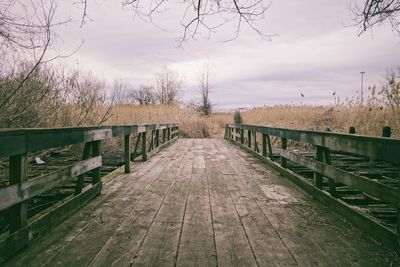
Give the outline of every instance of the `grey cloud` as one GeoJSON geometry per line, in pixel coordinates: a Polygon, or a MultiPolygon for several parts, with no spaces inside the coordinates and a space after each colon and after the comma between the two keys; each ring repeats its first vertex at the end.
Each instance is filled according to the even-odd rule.
{"type": "MultiPolygon", "coordinates": [[[[286,1],[274,1],[264,20],[258,24],[265,33],[277,33],[281,35],[271,41],[265,41],[244,26],[238,40],[226,43],[220,41],[224,36],[228,36],[234,28],[225,28],[213,36],[212,40],[201,38],[197,41],[191,41],[182,48],[177,48],[174,38],[182,34],[182,29],[179,25],[181,10],[172,9],[155,20],[168,31],[161,31],[152,25],[138,20],[132,21],[132,14],[127,11],[123,11],[115,1],[106,1],[92,7],[90,16],[94,19],[81,29],[76,24],[63,28],[60,32],[65,41],[60,49],[67,50],[82,37],[86,39],[85,45],[70,61],[78,60],[83,68],[88,69],[109,80],[124,78],[133,84],[153,83],[154,73],[163,65],[167,65],[182,73],[185,78],[186,93],[184,99],[194,99],[197,95],[198,74],[204,64],[210,64],[213,77],[212,81],[213,89],[211,96],[220,109],[246,105],[281,104],[303,101],[309,103],[332,103],[331,94],[333,89],[342,97],[353,95],[360,85],[360,71],[366,71],[366,86],[379,82],[386,69],[400,62],[400,40],[394,36],[389,27],[385,26],[376,29],[373,36],[366,34],[360,37],[356,36],[357,29],[342,26],[351,24],[351,14],[347,6],[354,1],[311,0],[286,1]],[[300,89],[307,96],[303,99],[299,97],[300,89]]],[[[72,10],[73,16],[79,15],[79,10],[72,10]]]]}

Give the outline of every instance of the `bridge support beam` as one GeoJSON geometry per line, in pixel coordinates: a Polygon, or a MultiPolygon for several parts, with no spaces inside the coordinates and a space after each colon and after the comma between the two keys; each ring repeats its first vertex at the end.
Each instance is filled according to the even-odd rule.
{"type": "MultiPolygon", "coordinates": [[[[9,175],[10,185],[23,183],[26,179],[26,154],[18,154],[20,155],[10,156],[9,167],[9,175]]],[[[9,210],[9,216],[10,232],[12,233],[18,230],[23,227],[27,224],[27,205],[26,201],[25,201],[11,207],[9,210]]]]}
{"type": "MultiPolygon", "coordinates": [[[[281,148],[282,150],[286,150],[287,148],[287,138],[281,138],[281,148]]],[[[283,157],[281,157],[281,165],[283,168],[287,168],[287,159],[283,157]]]]}
{"type": "Polygon", "coordinates": [[[147,149],[146,147],[147,143],[146,136],[147,138],[146,132],[143,132],[142,135],[142,146],[141,150],[142,156],[142,161],[146,161],[147,159],[147,149]]]}
{"type": "Polygon", "coordinates": [[[124,136],[124,153],[125,169],[125,173],[129,173],[131,172],[130,167],[130,136],[129,134],[124,136]]]}
{"type": "MultiPolygon", "coordinates": [[[[99,140],[92,142],[92,157],[96,157],[101,155],[101,141],[99,140]]],[[[101,178],[101,167],[98,167],[92,171],[92,185],[94,185],[100,182],[101,178]]]]}

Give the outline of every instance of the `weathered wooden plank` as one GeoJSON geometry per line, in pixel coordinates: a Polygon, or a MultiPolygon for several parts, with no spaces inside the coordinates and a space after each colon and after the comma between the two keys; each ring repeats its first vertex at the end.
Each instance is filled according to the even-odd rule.
{"type": "MultiPolygon", "coordinates": [[[[308,218],[308,221],[303,222],[302,218],[291,209],[292,205],[304,209],[308,209],[309,205],[306,201],[310,199],[283,182],[274,172],[264,168],[255,163],[251,163],[252,168],[246,168],[240,167],[250,163],[248,160],[240,155],[230,157],[231,166],[239,176],[242,183],[249,191],[264,215],[282,240],[296,261],[300,266],[343,266],[335,263],[335,254],[329,253],[329,249],[322,249],[317,242],[327,229],[320,227],[320,231],[310,232],[305,232],[302,223],[310,224],[315,223],[312,218],[308,218]],[[332,261],[328,262],[329,257],[332,261]]],[[[224,153],[231,155],[235,155],[235,149],[231,148],[224,153]]]]}
{"type": "Polygon", "coordinates": [[[248,147],[251,148],[252,140],[251,142],[252,138],[251,132],[249,129],[247,132],[248,147]]]}
{"type": "MultiPolygon", "coordinates": [[[[171,124],[160,124],[138,125],[106,126],[77,127],[65,128],[20,129],[16,130],[0,130],[0,156],[8,156],[37,151],[50,148],[88,142],[107,139],[114,137],[132,134],[141,133],[158,129],[163,129],[169,127],[177,127],[177,124],[173,123],[171,124]]],[[[176,129],[175,136],[179,132],[179,128],[176,129]]]]}
{"type": "Polygon", "coordinates": [[[166,142],[160,145],[156,148],[155,148],[149,152],[146,153],[146,158],[147,160],[152,157],[156,154],[162,149],[168,146],[174,142],[179,138],[177,137],[175,137],[166,142]]]}
{"type": "Polygon", "coordinates": [[[0,188],[0,210],[7,208],[33,197],[67,181],[81,174],[89,171],[101,166],[102,162],[102,156],[98,156],[87,160],[81,161],[75,164],[55,172],[34,178],[24,182],[21,184],[14,184],[8,187],[0,188]]]}
{"type": "Polygon", "coordinates": [[[262,154],[265,158],[267,155],[267,136],[264,132],[262,135],[262,154]]]}
{"type": "Polygon", "coordinates": [[[81,194],[74,196],[72,196],[61,203],[57,204],[44,214],[39,214],[34,220],[24,227],[9,236],[3,240],[0,241],[0,264],[11,257],[17,252],[23,248],[36,241],[47,233],[54,227],[78,210],[90,200],[101,192],[102,184],[99,183],[92,187],[85,188],[81,194]]]}
{"type": "MultiPolygon", "coordinates": [[[[281,138],[281,150],[283,150],[287,149],[287,138],[283,138],[285,137],[281,138]]],[[[281,164],[283,168],[287,168],[287,159],[286,159],[282,157],[281,160],[281,164]]]]}
{"type": "Polygon", "coordinates": [[[142,133],[140,133],[136,136],[136,140],[134,149],[132,154],[131,155],[131,161],[135,161],[138,156],[139,153],[138,152],[139,143],[141,138],[142,133]]]}
{"type": "MultiPolygon", "coordinates": [[[[256,159],[248,158],[248,154],[243,157],[243,151],[238,155],[233,148],[227,151],[232,161],[232,167],[237,171],[247,176],[243,178],[243,183],[248,185],[251,191],[253,196],[257,201],[271,223],[284,241],[286,245],[301,267],[302,266],[343,266],[354,265],[356,262],[360,266],[374,266],[381,260],[377,260],[377,256],[371,255],[370,251],[378,251],[377,247],[371,242],[366,240],[363,234],[343,219],[339,218],[337,214],[329,209],[315,203],[300,190],[295,190],[287,180],[283,180],[272,171],[261,166],[256,168],[256,172],[252,171],[258,164],[256,159]],[[249,162],[250,161],[252,168],[239,168],[249,162]],[[285,210],[273,208],[278,204],[284,205],[285,210]],[[263,190],[265,194],[260,193],[260,188],[262,184],[266,184],[263,190]],[[275,187],[274,183],[281,183],[285,186],[275,187]],[[321,264],[311,264],[318,261],[321,264]],[[267,205],[266,209],[260,205],[267,205]],[[272,198],[277,198],[277,201],[273,201],[272,198]],[[260,169],[265,173],[262,175],[260,169]],[[307,240],[315,241],[310,243],[307,240]],[[292,214],[294,210],[296,214],[292,214]]],[[[260,154],[259,159],[263,158],[260,154]]]]}
{"type": "Polygon", "coordinates": [[[129,134],[124,136],[124,162],[125,167],[124,169],[125,173],[130,173],[131,169],[130,171],[130,136],[129,134]]]}
{"type": "Polygon", "coordinates": [[[337,133],[287,129],[281,128],[276,128],[254,125],[238,125],[237,128],[268,134],[279,137],[320,146],[326,147],[334,151],[341,151],[370,157],[371,155],[377,159],[384,160],[395,163],[400,163],[400,158],[398,154],[400,150],[400,140],[393,139],[389,138],[364,136],[358,135],[337,133]]]}
{"type": "MultiPolygon", "coordinates": [[[[85,175],[82,174],[77,177],[77,179],[75,189],[75,195],[77,195],[82,192],[82,191],[84,184],[84,179],[85,175]]],[[[90,158],[91,148],[92,150],[92,142],[87,142],[89,143],[85,143],[82,155],[82,160],[86,160],[90,158]]]]}
{"type": "MultiPolygon", "coordinates": [[[[76,266],[86,266],[91,262],[98,264],[94,266],[100,265],[100,259],[104,260],[101,256],[103,252],[103,247],[109,253],[113,247],[117,248],[118,243],[114,243],[114,236],[119,234],[118,230],[134,213],[138,204],[145,194],[147,194],[152,187],[158,180],[163,170],[168,163],[165,159],[158,163],[158,168],[153,168],[147,171],[144,175],[140,175],[138,179],[132,179],[131,174],[127,175],[133,181],[119,186],[120,192],[116,191],[112,194],[111,200],[103,204],[102,209],[95,212],[95,216],[94,220],[89,220],[82,231],[78,235],[74,235],[57,253],[47,260],[46,264],[49,266],[56,265],[63,265],[72,264],[76,266]],[[81,247],[87,247],[82,251],[81,247]],[[87,246],[88,242],[92,245],[87,246]]],[[[128,238],[129,234],[125,237],[128,238]]]]}
{"type": "MultiPolygon", "coordinates": [[[[183,227],[181,239],[179,245],[176,266],[217,266],[217,258],[212,223],[212,218],[209,199],[205,165],[197,164],[193,166],[192,175],[183,227]]],[[[194,154],[194,158],[199,157],[204,157],[203,150],[196,150],[194,154]]]]}
{"type": "MultiPolygon", "coordinates": [[[[151,172],[154,166],[165,164],[167,161],[162,158],[156,158],[145,163],[141,163],[139,168],[133,173],[129,175],[124,175],[123,166],[101,178],[103,183],[105,183],[103,193],[95,199],[91,201],[76,214],[67,219],[58,227],[50,232],[45,238],[41,239],[40,243],[36,242],[34,246],[30,246],[28,249],[24,250],[10,262],[9,266],[27,266],[32,264],[41,266],[45,265],[49,262],[65,248],[70,244],[75,243],[82,247],[87,247],[89,240],[81,237],[92,238],[98,236],[92,232],[90,237],[85,232],[88,228],[101,229],[107,229],[104,225],[109,223],[108,218],[115,220],[117,224],[122,221],[121,216],[125,216],[124,208],[133,208],[126,204],[136,187],[140,187],[139,192],[147,191],[145,185],[151,184],[157,175],[151,172]],[[115,214],[107,215],[107,209],[112,212],[119,211],[115,214]],[[117,197],[121,194],[123,197],[117,197]],[[150,174],[150,177],[145,176],[150,174]],[[121,175],[118,177],[114,176],[121,175]]],[[[83,254],[88,250],[82,250],[78,253],[83,254]]]]}
{"type": "Polygon", "coordinates": [[[218,261],[218,266],[257,266],[257,263],[253,254],[250,244],[240,220],[238,213],[236,211],[235,206],[226,187],[222,172],[219,169],[217,161],[224,159],[228,156],[218,151],[214,145],[212,146],[208,145],[207,147],[206,167],[209,186],[210,199],[213,221],[213,226],[215,234],[215,238],[218,261]]]}
{"type": "MultiPolygon", "coordinates": [[[[316,171],[314,173],[314,178],[313,183],[314,181],[314,186],[322,190],[323,184],[323,175],[320,173],[316,171]]],[[[323,150],[324,148],[320,146],[318,146],[316,147],[315,156],[315,161],[323,162],[323,150]]],[[[282,156],[282,152],[285,150],[282,150],[281,153],[282,156]]],[[[285,158],[286,160],[286,156],[281,158],[285,158]]]]}
{"type": "MultiPolygon", "coordinates": [[[[176,177],[161,206],[150,228],[136,257],[135,257],[132,265],[137,266],[174,266],[176,263],[176,256],[178,252],[178,247],[181,231],[186,210],[186,205],[189,192],[189,186],[191,181],[192,161],[188,155],[189,150],[183,149],[179,152],[185,154],[181,160],[183,161],[181,166],[176,174],[176,177]]],[[[184,145],[190,147],[189,143],[184,145]]]]}
{"type": "Polygon", "coordinates": [[[271,140],[269,135],[266,136],[267,140],[268,148],[268,153],[269,157],[273,162],[274,158],[272,147],[271,140]]]}
{"type": "Polygon", "coordinates": [[[143,132],[141,138],[142,136],[142,143],[141,145],[142,159],[140,160],[145,161],[147,160],[147,133],[145,132],[143,132]]]}
{"type": "Polygon", "coordinates": [[[24,130],[11,132],[3,131],[0,130],[0,157],[6,156],[10,156],[27,153],[26,133],[24,130]]]}
{"type": "MultiPolygon", "coordinates": [[[[92,157],[96,157],[101,155],[101,140],[97,140],[92,142],[92,157]]],[[[101,180],[101,166],[98,167],[92,170],[92,183],[93,185],[100,182],[101,180]]]]}
{"type": "Polygon", "coordinates": [[[45,149],[64,146],[74,144],[89,142],[112,138],[112,129],[85,130],[83,131],[80,129],[77,130],[69,131],[56,130],[36,131],[33,130],[28,132],[27,139],[28,151],[33,152],[45,149]]]}
{"type": "MultiPolygon", "coordinates": [[[[19,154],[21,155],[10,156],[9,163],[9,177],[10,185],[16,187],[20,186],[21,184],[25,182],[26,176],[26,154],[19,154]]],[[[15,205],[9,209],[9,218],[10,232],[14,232],[18,230],[27,224],[27,204],[22,202],[22,200],[15,205]]],[[[3,198],[0,205],[4,202],[9,201],[8,195],[4,195],[4,196],[0,194],[0,197],[4,197],[3,198]]],[[[14,191],[15,194],[15,190],[11,190],[14,191]]]]}
{"type": "Polygon", "coordinates": [[[347,204],[332,197],[315,187],[290,170],[283,168],[278,164],[249,149],[245,146],[243,146],[239,143],[235,142],[234,143],[260,160],[281,173],[290,180],[316,199],[334,211],[340,214],[363,231],[367,233],[386,246],[392,249],[399,249],[398,240],[399,236],[394,232],[381,224],[372,218],[352,208],[347,204]]]}
{"type": "Polygon", "coordinates": [[[263,214],[254,199],[252,194],[242,182],[239,176],[232,167],[230,161],[225,161],[225,163],[218,163],[222,173],[226,173],[224,177],[225,182],[236,209],[238,213],[254,253],[256,259],[259,266],[267,266],[273,262],[279,265],[297,265],[297,264],[290,252],[280,238],[273,227],[263,214]]]}
{"type": "MultiPolygon", "coordinates": [[[[141,247],[148,234],[149,230],[152,226],[159,210],[175,178],[182,163],[182,156],[179,156],[172,160],[168,159],[166,165],[160,166],[155,166],[154,170],[160,173],[155,181],[132,208],[132,209],[119,224],[119,225],[105,243],[101,243],[98,253],[90,263],[90,266],[129,266],[134,264],[141,247]]],[[[85,255],[80,263],[84,266],[88,257],[85,255]]],[[[75,246],[70,248],[75,250],[75,246]]]]}
{"type": "Polygon", "coordinates": [[[358,190],[359,190],[390,204],[396,207],[397,203],[397,190],[393,188],[372,180],[371,179],[354,174],[348,172],[322,162],[318,162],[312,159],[308,158],[287,150],[281,152],[282,156],[294,162],[302,165],[326,177],[333,178],[340,182],[358,190]]]}

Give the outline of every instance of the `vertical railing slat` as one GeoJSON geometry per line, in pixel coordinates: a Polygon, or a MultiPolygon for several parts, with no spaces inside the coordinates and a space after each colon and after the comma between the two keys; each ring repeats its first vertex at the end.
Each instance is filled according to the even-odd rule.
{"type": "Polygon", "coordinates": [[[124,154],[125,168],[125,173],[129,173],[131,172],[130,167],[130,136],[129,134],[124,136],[124,154]]]}
{"type": "MultiPolygon", "coordinates": [[[[92,142],[92,157],[96,157],[101,155],[101,141],[99,140],[97,140],[92,142]]],[[[101,167],[99,167],[92,170],[92,184],[94,185],[100,182],[101,178],[101,167]]]]}
{"type": "MultiPolygon", "coordinates": [[[[9,159],[9,179],[10,185],[16,184],[20,184],[26,180],[26,154],[18,154],[20,155],[10,156],[9,159]]],[[[11,207],[9,210],[9,217],[10,231],[11,233],[16,231],[27,224],[27,205],[26,201],[25,201],[11,207]]]]}
{"type": "Polygon", "coordinates": [[[141,150],[142,156],[142,161],[146,161],[147,159],[147,150],[146,146],[147,142],[147,133],[145,132],[143,132],[141,138],[142,136],[142,146],[141,150]]]}
{"type": "MultiPolygon", "coordinates": [[[[82,174],[77,177],[77,179],[75,189],[75,195],[77,195],[81,193],[83,188],[85,174],[82,174]]],[[[85,143],[82,155],[82,160],[86,160],[90,158],[90,155],[92,147],[92,142],[88,142],[86,143],[85,143]]]]}
{"type": "MultiPolygon", "coordinates": [[[[286,150],[287,148],[287,138],[282,137],[281,140],[281,149],[286,150]]],[[[281,163],[282,167],[287,168],[287,159],[283,157],[281,157],[281,163]]]]}

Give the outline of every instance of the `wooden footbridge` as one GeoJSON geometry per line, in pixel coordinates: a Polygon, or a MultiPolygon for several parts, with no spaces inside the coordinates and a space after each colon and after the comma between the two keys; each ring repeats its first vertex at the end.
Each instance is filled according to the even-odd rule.
{"type": "Polygon", "coordinates": [[[399,247],[399,215],[400,140],[327,132],[302,131],[250,125],[227,125],[224,139],[178,139],[179,128],[178,124],[163,124],[50,129],[0,130],[0,156],[9,161],[9,184],[0,188],[0,210],[7,227],[0,237],[0,265],[13,266],[289,266],[392,266],[400,264],[396,252],[399,247]],[[79,162],[27,180],[28,158],[40,151],[82,143],[83,154],[79,162]],[[101,143],[112,138],[121,138],[125,165],[103,177],[101,172],[102,160],[101,143]],[[35,214],[30,214],[29,209],[43,194],[61,187],[70,189],[69,194],[53,205],[35,214]]]}

